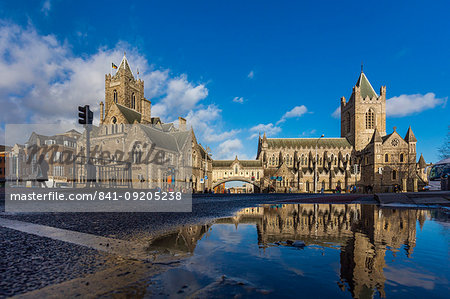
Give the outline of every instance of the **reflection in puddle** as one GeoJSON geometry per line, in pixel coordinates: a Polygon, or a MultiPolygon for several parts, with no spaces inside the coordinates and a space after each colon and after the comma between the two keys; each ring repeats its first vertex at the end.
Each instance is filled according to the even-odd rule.
{"type": "Polygon", "coordinates": [[[242,210],[233,217],[220,219],[211,225],[188,226],[154,240],[148,249],[173,254],[185,258],[180,266],[153,277],[147,289],[146,296],[196,297],[226,297],[237,295],[246,297],[279,296],[370,298],[374,297],[424,297],[430,295],[444,297],[449,291],[448,251],[449,247],[448,214],[439,215],[437,211],[410,209],[382,209],[373,205],[290,204],[286,205],[266,205],[242,210]]]}

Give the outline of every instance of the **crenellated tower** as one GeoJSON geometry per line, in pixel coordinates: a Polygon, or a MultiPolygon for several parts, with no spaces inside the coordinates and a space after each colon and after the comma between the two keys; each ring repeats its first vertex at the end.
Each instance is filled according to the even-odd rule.
{"type": "Polygon", "coordinates": [[[115,74],[114,75],[108,74],[105,75],[105,104],[101,103],[101,117],[100,124],[108,124],[117,119],[113,117],[114,113],[112,107],[115,106],[119,108],[119,110],[131,110],[131,113],[136,112],[140,114],[140,123],[151,123],[151,102],[144,97],[144,81],[140,79],[136,79],[132,72],[125,54],[115,74]]]}

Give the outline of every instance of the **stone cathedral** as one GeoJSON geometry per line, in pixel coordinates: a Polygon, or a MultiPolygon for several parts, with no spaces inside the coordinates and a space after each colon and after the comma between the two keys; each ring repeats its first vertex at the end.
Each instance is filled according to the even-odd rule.
{"type": "Polygon", "coordinates": [[[323,190],[335,189],[338,185],[344,190],[355,184],[360,191],[371,189],[375,192],[381,192],[392,191],[394,185],[398,185],[402,191],[417,191],[419,185],[424,184],[424,172],[426,165],[422,155],[417,162],[416,144],[417,140],[410,126],[403,138],[397,131],[395,126],[388,135],[386,131],[386,87],[382,85],[378,95],[362,70],[348,101],[345,97],[341,97],[341,136],[337,138],[267,138],[265,134],[259,138],[258,144],[257,159],[262,161],[265,182],[261,184],[279,191],[288,189],[309,192],[314,191],[314,168],[317,160],[318,182],[317,190],[323,190]],[[281,181],[269,180],[273,177],[282,177],[281,181]],[[315,153],[316,143],[319,151],[315,159],[315,153]]]}

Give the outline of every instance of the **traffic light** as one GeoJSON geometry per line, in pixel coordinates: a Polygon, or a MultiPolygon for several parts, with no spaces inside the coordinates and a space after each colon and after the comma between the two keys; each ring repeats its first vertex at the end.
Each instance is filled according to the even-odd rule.
{"type": "Polygon", "coordinates": [[[80,106],[78,107],[79,113],[79,121],[78,119],[79,124],[92,124],[93,120],[93,112],[89,109],[89,105],[84,105],[86,106],[80,106]]]}

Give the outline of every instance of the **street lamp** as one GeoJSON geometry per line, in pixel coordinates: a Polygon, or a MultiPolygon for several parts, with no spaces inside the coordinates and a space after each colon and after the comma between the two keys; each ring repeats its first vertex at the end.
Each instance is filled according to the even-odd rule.
{"type": "Polygon", "coordinates": [[[317,193],[317,164],[318,160],[317,153],[317,149],[319,140],[324,137],[324,134],[323,134],[317,139],[315,147],[315,159],[314,176],[314,193],[317,193]]]}

